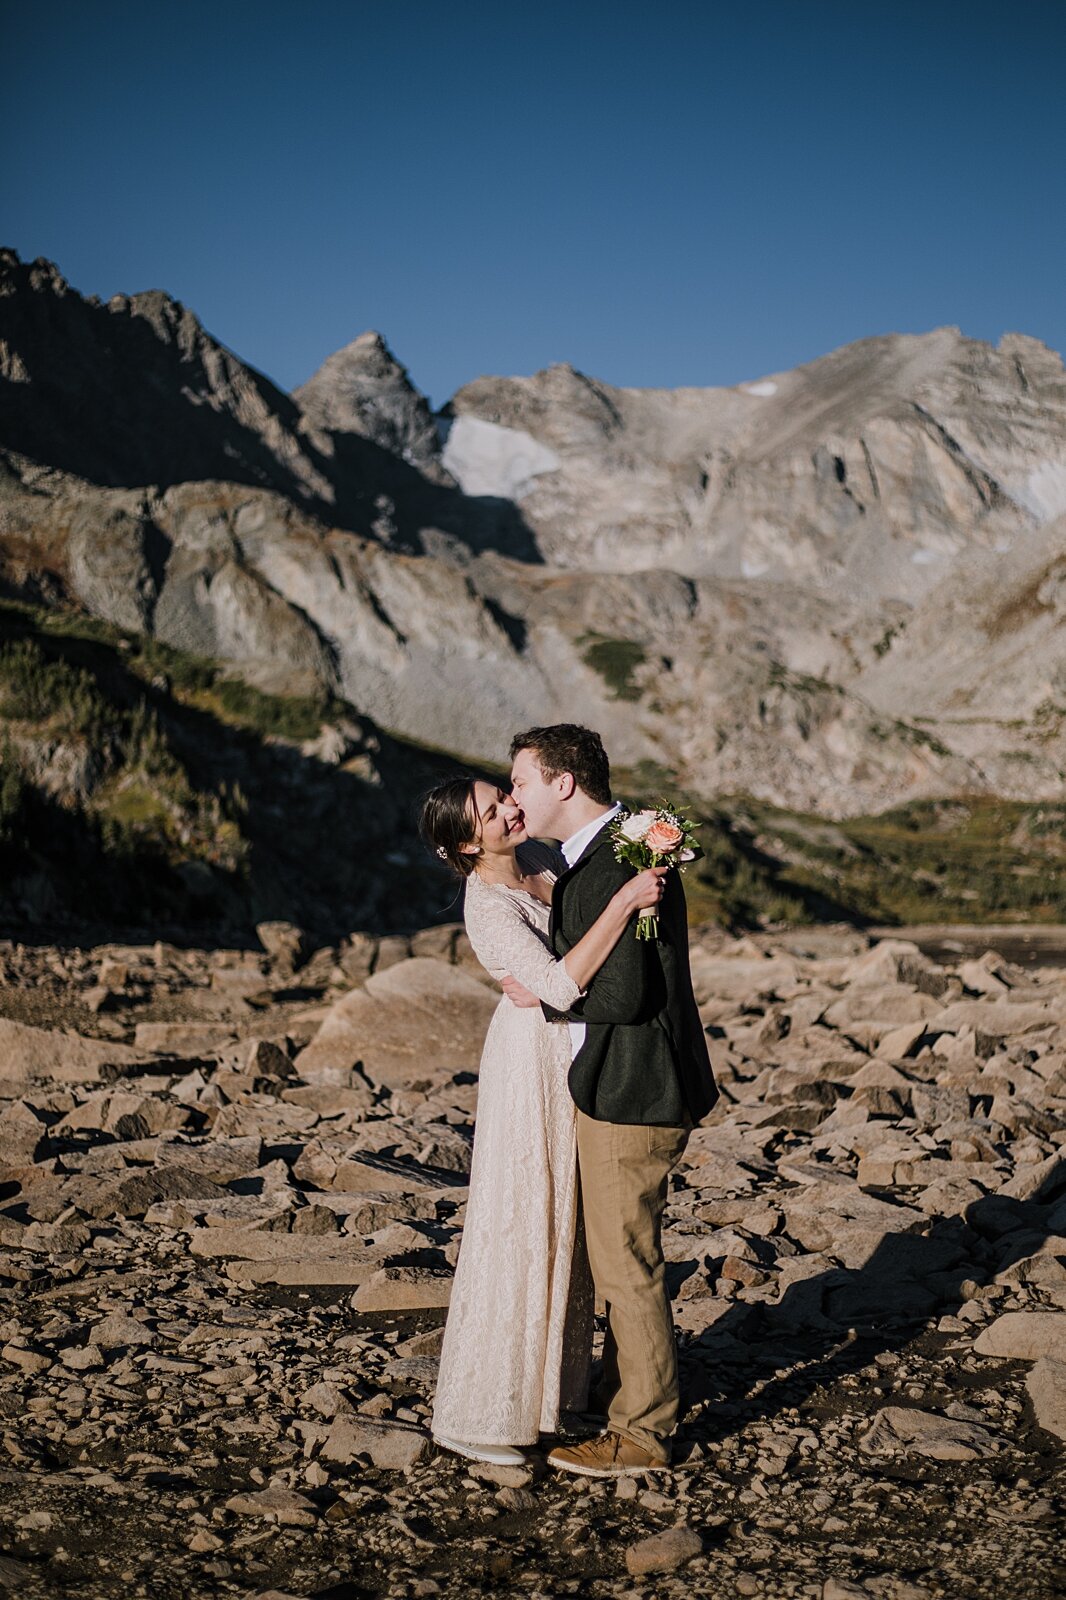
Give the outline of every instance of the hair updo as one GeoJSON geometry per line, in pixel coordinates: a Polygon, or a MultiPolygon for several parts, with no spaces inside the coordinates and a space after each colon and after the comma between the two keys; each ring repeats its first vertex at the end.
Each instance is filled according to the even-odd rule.
{"type": "Polygon", "coordinates": [[[420,820],[420,832],[427,846],[459,876],[465,879],[471,875],[476,863],[476,853],[464,852],[463,847],[476,841],[479,818],[477,809],[474,778],[460,776],[437,785],[423,799],[420,820]]]}

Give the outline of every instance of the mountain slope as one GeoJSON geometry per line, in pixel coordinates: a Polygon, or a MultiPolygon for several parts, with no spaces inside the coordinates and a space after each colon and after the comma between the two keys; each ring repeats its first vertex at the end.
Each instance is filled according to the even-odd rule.
{"type": "Polygon", "coordinates": [[[456,393],[443,460],[461,484],[514,494],[546,561],[587,570],[632,571],[664,565],[685,574],[796,580],[843,595],[919,600],[933,579],[976,548],[1007,552],[1032,530],[1066,510],[1066,378],[1060,358],[1034,339],[1007,335],[995,350],[946,327],[924,336],[893,336],[861,341],[798,369],[731,389],[636,390],[611,388],[561,366],[524,379],[481,378],[456,393]]]}
{"type": "Polygon", "coordinates": [[[1060,359],[1034,340],[1008,335],[995,350],[951,330],[862,341],[794,371],[732,389],[644,391],[611,388],[564,366],[523,379],[478,379],[437,419],[379,335],[361,335],[289,398],[226,351],[180,306],[157,293],[98,305],[70,291],[54,268],[0,254],[0,581],[14,595],[68,603],[189,652],[233,662],[263,692],[336,694],[399,735],[482,759],[502,760],[515,726],[574,719],[599,727],[619,764],[651,763],[665,781],[708,799],[729,792],[840,818],[920,798],[965,793],[1053,799],[1066,781],[1066,518],[1066,384],[1060,359]]]}

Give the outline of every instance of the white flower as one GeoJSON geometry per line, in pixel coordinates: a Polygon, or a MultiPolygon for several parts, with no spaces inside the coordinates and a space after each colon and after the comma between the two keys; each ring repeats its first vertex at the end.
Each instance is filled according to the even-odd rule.
{"type": "Polygon", "coordinates": [[[655,810],[645,810],[634,814],[623,820],[619,825],[619,831],[626,838],[632,841],[639,841],[658,817],[655,810]]]}

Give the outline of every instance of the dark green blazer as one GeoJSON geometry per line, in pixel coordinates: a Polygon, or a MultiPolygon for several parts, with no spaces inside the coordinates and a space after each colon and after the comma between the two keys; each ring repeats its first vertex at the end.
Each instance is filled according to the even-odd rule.
{"type": "MultiPolygon", "coordinates": [[[[687,1115],[697,1123],[719,1098],[691,985],[685,896],[678,872],[669,873],[660,907],[658,941],[637,940],[634,921],[626,930],[581,1000],[577,1001],[567,1017],[587,1024],[586,1038],[573,1062],[568,1081],[577,1108],[598,1120],[626,1124],[683,1125],[687,1115]]],[[[633,868],[616,860],[608,827],[596,835],[574,865],[560,875],[553,889],[550,935],[556,955],[563,957],[592,926],[616,890],[633,875],[633,868]]],[[[548,1018],[559,1021],[563,1014],[543,1006],[548,1018]]]]}

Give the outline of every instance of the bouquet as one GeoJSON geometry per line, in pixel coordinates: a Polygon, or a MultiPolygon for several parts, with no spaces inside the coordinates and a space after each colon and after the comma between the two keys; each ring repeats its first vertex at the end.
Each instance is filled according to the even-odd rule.
{"type": "MultiPolygon", "coordinates": [[[[622,814],[611,827],[615,857],[639,870],[651,867],[670,866],[684,872],[686,865],[703,853],[695,837],[695,822],[669,809],[665,805],[631,814],[622,814]]],[[[640,939],[656,939],[658,935],[658,908],[652,907],[642,911],[637,921],[636,936],[640,939]]]]}

